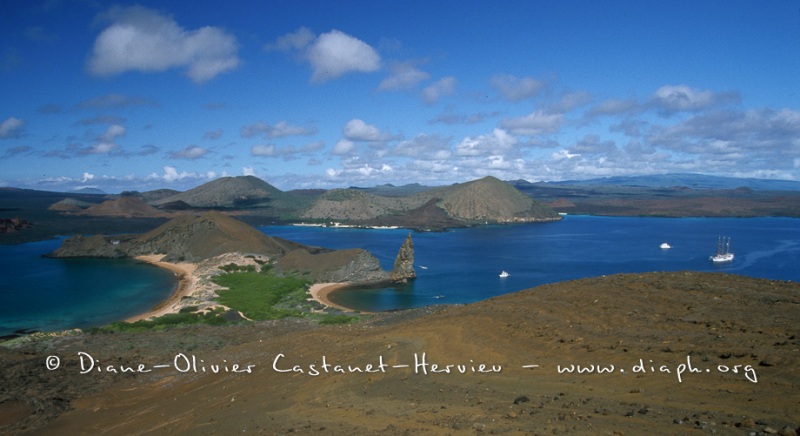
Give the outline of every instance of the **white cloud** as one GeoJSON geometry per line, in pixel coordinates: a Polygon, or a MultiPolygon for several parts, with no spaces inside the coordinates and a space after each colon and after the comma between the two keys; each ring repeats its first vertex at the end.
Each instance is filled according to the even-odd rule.
{"type": "Polygon", "coordinates": [[[247,166],[242,168],[242,175],[245,176],[255,176],[256,174],[254,168],[251,166],[247,166]]]}
{"type": "Polygon", "coordinates": [[[192,173],[184,171],[180,173],[174,166],[164,166],[163,168],[164,172],[163,176],[158,176],[154,174],[156,173],[151,174],[151,177],[155,177],[162,180],[166,182],[173,182],[184,179],[189,178],[196,178],[199,176],[195,173],[192,173]]]}
{"type": "Polygon", "coordinates": [[[13,138],[18,136],[21,128],[24,123],[23,121],[17,118],[13,117],[9,117],[3,121],[0,125],[0,139],[13,138]]]}
{"type": "Polygon", "coordinates": [[[378,127],[368,124],[360,119],[351,119],[345,126],[343,130],[344,137],[348,140],[353,141],[362,141],[369,142],[382,141],[387,139],[388,135],[383,134],[378,127]]]}
{"type": "Polygon", "coordinates": [[[246,126],[241,129],[241,137],[248,138],[258,135],[262,135],[266,138],[277,138],[291,136],[307,136],[315,134],[318,131],[312,127],[305,127],[292,125],[285,121],[279,121],[274,127],[264,122],[260,121],[253,124],[246,126]]]}
{"type": "Polygon", "coordinates": [[[551,159],[556,160],[572,159],[575,158],[580,157],[580,154],[575,153],[571,153],[567,150],[566,149],[562,149],[555,152],[554,151],[551,155],[551,159]]]}
{"type": "Polygon", "coordinates": [[[194,160],[205,156],[209,151],[208,149],[195,145],[190,145],[181,150],[177,151],[170,152],[169,155],[172,158],[179,159],[183,159],[194,160]]]}
{"type": "Polygon", "coordinates": [[[454,93],[457,83],[457,79],[452,76],[448,76],[441,79],[429,86],[423,89],[422,94],[423,101],[428,104],[434,104],[438,102],[441,97],[451,95],[454,93]]]}
{"type": "Polygon", "coordinates": [[[87,172],[84,172],[81,181],[83,183],[85,183],[95,178],[95,175],[87,172]]]}
{"type": "Polygon", "coordinates": [[[695,90],[685,85],[667,85],[658,89],[650,99],[650,103],[657,109],[667,114],[686,111],[690,112],[703,110],[724,103],[734,101],[739,101],[739,96],[735,93],[714,93],[710,91],[703,91],[695,90]]]}
{"type": "Polygon", "coordinates": [[[534,136],[558,131],[563,123],[563,114],[558,114],[548,113],[544,111],[538,110],[525,116],[502,120],[500,126],[512,133],[517,135],[534,136]]]}
{"type": "Polygon", "coordinates": [[[517,143],[517,139],[502,129],[495,128],[491,135],[480,135],[476,137],[465,137],[456,147],[456,155],[461,156],[477,156],[498,155],[511,150],[517,143]]]}
{"type": "Polygon", "coordinates": [[[512,75],[506,74],[497,74],[492,77],[490,81],[491,85],[507,100],[515,102],[535,98],[545,86],[545,82],[529,77],[518,78],[512,75]]]}
{"type": "Polygon", "coordinates": [[[447,159],[451,156],[450,143],[450,139],[441,137],[437,135],[420,134],[411,139],[402,141],[395,145],[392,150],[392,154],[397,156],[412,157],[419,159],[429,159],[440,160],[447,159]]]}
{"type": "Polygon", "coordinates": [[[332,153],[336,155],[343,155],[351,153],[355,148],[355,143],[349,140],[345,139],[341,139],[335,144],[333,148],[332,153]]]}
{"type": "Polygon", "coordinates": [[[265,51],[282,51],[286,52],[302,50],[310,44],[314,40],[316,36],[312,31],[305,27],[301,27],[297,31],[290,33],[278,38],[274,43],[265,44],[263,47],[265,51]]]}
{"type": "Polygon", "coordinates": [[[111,124],[106,130],[100,137],[99,140],[102,142],[113,143],[115,140],[117,138],[125,135],[126,131],[125,127],[121,125],[115,124],[111,124]]]}
{"type": "Polygon", "coordinates": [[[380,83],[378,90],[383,91],[391,91],[408,90],[413,88],[421,82],[429,79],[430,75],[428,73],[418,69],[411,63],[398,63],[391,66],[390,69],[391,74],[380,83]]]}
{"type": "Polygon", "coordinates": [[[312,68],[312,82],[320,83],[335,79],[347,73],[354,72],[374,72],[380,68],[381,59],[378,53],[368,44],[354,37],[337,30],[333,30],[330,32],[322,34],[307,48],[306,57],[312,68]]]}
{"type": "Polygon", "coordinates": [[[238,50],[236,38],[219,28],[206,26],[196,30],[186,30],[181,27],[170,17],[140,6],[133,6],[125,8],[113,8],[101,17],[112,23],[95,39],[91,57],[88,61],[88,69],[92,74],[100,76],[111,76],[128,71],[151,72],[159,72],[174,68],[185,68],[188,76],[198,84],[211,79],[221,73],[234,69],[239,65],[238,50]]]}
{"type": "Polygon", "coordinates": [[[589,111],[589,114],[593,116],[608,115],[615,115],[633,113],[641,110],[641,105],[634,100],[630,99],[625,100],[617,99],[610,99],[600,103],[589,111]]]}
{"type": "Polygon", "coordinates": [[[276,147],[273,143],[269,145],[255,145],[251,147],[251,154],[254,156],[264,156],[268,157],[275,156],[276,152],[276,147]]]}
{"type": "Polygon", "coordinates": [[[116,144],[108,142],[100,142],[85,149],[81,150],[81,154],[108,154],[117,149],[118,147],[116,144]]]}

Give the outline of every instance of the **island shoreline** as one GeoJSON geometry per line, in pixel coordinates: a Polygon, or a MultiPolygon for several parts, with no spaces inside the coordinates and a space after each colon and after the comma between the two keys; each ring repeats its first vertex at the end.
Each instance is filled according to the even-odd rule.
{"type": "Polygon", "coordinates": [[[174,306],[184,297],[191,296],[195,289],[197,279],[194,275],[194,272],[197,268],[197,264],[189,263],[174,263],[166,262],[161,260],[165,255],[143,255],[135,256],[134,259],[154,266],[166,269],[171,271],[176,275],[178,282],[174,291],[164,300],[160,302],[149,310],[140,314],[132,316],[124,320],[126,322],[134,322],[164,315],[178,313],[180,309],[174,306]]]}
{"type": "MultiPolygon", "coordinates": [[[[174,291],[166,298],[147,311],[127,318],[122,321],[131,323],[170,314],[174,314],[180,311],[179,302],[185,297],[191,297],[197,289],[199,279],[195,274],[199,264],[185,262],[181,263],[172,263],[161,260],[165,255],[154,254],[134,256],[135,260],[171,271],[176,275],[178,282],[174,291]]],[[[330,298],[331,293],[351,287],[355,283],[347,282],[333,282],[331,283],[313,283],[308,290],[311,297],[320,304],[346,312],[357,312],[352,308],[346,307],[333,302],[330,298]]]]}
{"type": "Polygon", "coordinates": [[[335,282],[333,283],[314,283],[309,288],[309,292],[312,298],[321,304],[347,312],[355,312],[355,310],[335,303],[329,298],[332,293],[353,286],[353,283],[349,282],[335,282]]]}

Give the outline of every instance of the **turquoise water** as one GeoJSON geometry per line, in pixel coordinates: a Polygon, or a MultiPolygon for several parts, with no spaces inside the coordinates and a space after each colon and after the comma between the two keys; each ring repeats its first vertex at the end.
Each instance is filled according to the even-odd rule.
{"type": "Polygon", "coordinates": [[[57,239],[24,244],[0,246],[0,336],[10,335],[18,331],[53,331],[102,325],[145,312],[168,297],[176,289],[177,281],[173,272],[132,260],[84,259],[53,259],[41,257],[60,246],[61,240],[57,239]]]}
{"type": "MultiPolygon", "coordinates": [[[[675,271],[715,271],[765,278],[800,281],[800,219],[782,218],[662,218],[567,216],[562,222],[460,229],[439,233],[413,233],[417,279],[402,287],[365,290],[340,291],[332,295],[332,301],[361,310],[393,310],[437,304],[469,303],[547,283],[626,272],[675,271]],[[719,235],[731,237],[735,258],[731,263],[713,264],[708,258],[715,252],[719,235]],[[664,241],[673,247],[667,251],[659,248],[664,241]],[[508,270],[510,277],[500,279],[499,272],[508,270]]],[[[260,228],[263,232],[308,244],[335,248],[358,247],[367,249],[377,256],[385,269],[390,269],[399,248],[407,234],[407,230],[371,230],[272,226],[260,228]]]]}
{"type": "MultiPolygon", "coordinates": [[[[461,229],[435,233],[412,232],[415,247],[417,279],[402,287],[338,292],[331,297],[338,303],[362,310],[392,310],[438,304],[457,304],[473,302],[546,283],[625,272],[670,271],[716,271],[765,278],[800,281],[800,219],[782,218],[752,218],[746,219],[688,218],[676,219],[568,216],[561,222],[461,229]],[[715,252],[718,236],[731,236],[734,262],[716,265],[708,257],[715,252]],[[658,247],[666,241],[674,248],[665,251],[658,247]],[[504,269],[511,274],[506,279],[498,276],[504,269]]],[[[60,246],[60,239],[26,244],[0,247],[0,336],[19,330],[38,330],[47,331],[107,324],[146,311],[173,292],[177,282],[172,272],[130,260],[50,259],[40,257],[60,246]]],[[[344,229],[288,226],[265,226],[260,231],[306,244],[335,248],[363,248],[376,255],[385,269],[390,269],[398,250],[409,231],[404,229],[388,230],[344,229]]]]}

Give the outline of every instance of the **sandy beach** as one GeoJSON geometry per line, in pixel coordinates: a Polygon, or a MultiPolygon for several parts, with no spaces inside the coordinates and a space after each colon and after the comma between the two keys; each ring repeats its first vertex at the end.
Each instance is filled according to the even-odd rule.
{"type": "Polygon", "coordinates": [[[149,311],[139,315],[126,319],[126,322],[134,322],[171,313],[177,313],[179,309],[176,305],[184,296],[188,296],[193,293],[197,279],[193,274],[198,265],[191,263],[173,263],[161,261],[164,255],[155,255],[146,255],[136,256],[135,259],[163,268],[173,271],[178,277],[179,282],[176,290],[170,297],[157,305],[149,311]]]}
{"type": "Polygon", "coordinates": [[[309,291],[313,299],[324,305],[336,308],[344,311],[351,312],[354,310],[333,303],[328,297],[328,295],[333,292],[350,286],[353,283],[345,282],[343,283],[317,283],[310,286],[309,291]]]}
{"type": "MultiPolygon", "coordinates": [[[[198,278],[196,273],[199,265],[192,263],[174,263],[162,261],[163,255],[138,255],[134,259],[173,271],[178,278],[179,282],[176,291],[166,299],[147,312],[128,318],[125,322],[132,322],[173,313],[178,313],[181,307],[178,303],[185,297],[192,296],[198,288],[198,278]]],[[[330,293],[353,285],[345,281],[344,283],[317,283],[310,286],[309,291],[313,299],[324,305],[348,312],[352,312],[352,309],[334,303],[327,297],[330,293]]]]}

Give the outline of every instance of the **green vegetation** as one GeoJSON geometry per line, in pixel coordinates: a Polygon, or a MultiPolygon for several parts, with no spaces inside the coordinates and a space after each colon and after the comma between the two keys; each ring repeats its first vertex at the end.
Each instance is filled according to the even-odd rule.
{"type": "Polygon", "coordinates": [[[161,330],[182,325],[202,324],[217,325],[222,325],[228,323],[227,319],[223,315],[225,309],[219,308],[207,313],[197,313],[195,308],[185,308],[176,314],[168,314],[149,320],[140,320],[132,323],[124,322],[116,322],[104,327],[98,327],[87,329],[88,333],[132,332],[154,330],[161,330]]]}
{"type": "Polygon", "coordinates": [[[132,332],[152,330],[161,330],[179,326],[197,324],[220,325],[237,322],[241,319],[236,312],[240,312],[246,317],[255,321],[271,320],[295,317],[303,317],[315,319],[321,324],[344,324],[360,320],[361,316],[341,313],[313,313],[318,310],[324,307],[315,301],[309,301],[307,292],[308,280],[295,276],[276,276],[269,263],[262,264],[259,273],[254,265],[238,265],[233,263],[218,267],[227,273],[212,278],[214,282],[228,289],[219,291],[217,302],[230,308],[227,312],[221,308],[208,312],[199,312],[196,306],[185,307],[175,314],[168,314],[149,320],[141,320],[133,323],[115,322],[108,326],[87,329],[91,333],[132,332]]]}
{"type": "Polygon", "coordinates": [[[345,324],[357,321],[361,318],[357,316],[342,314],[325,314],[320,318],[319,323],[322,324],[345,324]]]}
{"type": "Polygon", "coordinates": [[[218,268],[228,273],[239,272],[255,272],[256,270],[255,265],[240,265],[233,263],[228,264],[219,266],[218,268]]]}
{"type": "Polygon", "coordinates": [[[257,321],[302,316],[303,312],[297,303],[305,303],[307,282],[301,279],[293,277],[279,277],[272,274],[265,274],[249,272],[233,272],[217,276],[213,279],[215,283],[229,289],[219,292],[218,302],[235,310],[241,311],[246,317],[257,321]]]}

